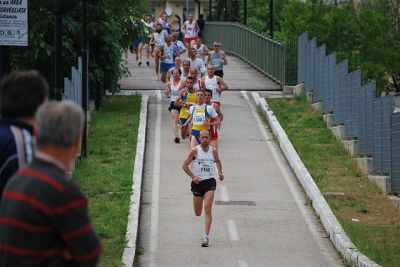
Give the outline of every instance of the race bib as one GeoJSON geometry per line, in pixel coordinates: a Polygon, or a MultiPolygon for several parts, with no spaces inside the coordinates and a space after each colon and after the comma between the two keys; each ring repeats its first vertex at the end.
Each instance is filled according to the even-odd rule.
{"type": "Polygon", "coordinates": [[[200,125],[204,124],[205,118],[205,114],[203,113],[194,113],[193,116],[193,125],[200,125]]]}

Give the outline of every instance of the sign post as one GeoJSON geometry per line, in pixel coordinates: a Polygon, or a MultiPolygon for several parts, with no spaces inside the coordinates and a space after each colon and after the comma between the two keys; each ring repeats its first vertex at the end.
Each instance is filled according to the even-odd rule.
{"type": "Polygon", "coordinates": [[[9,72],[11,60],[10,49],[11,46],[28,46],[28,0],[0,0],[0,58],[1,62],[0,67],[0,77],[9,72]]]}

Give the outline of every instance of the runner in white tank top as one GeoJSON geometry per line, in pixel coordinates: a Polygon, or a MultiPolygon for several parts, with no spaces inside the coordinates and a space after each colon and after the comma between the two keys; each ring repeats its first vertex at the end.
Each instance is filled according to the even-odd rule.
{"type": "Polygon", "coordinates": [[[171,113],[171,117],[172,129],[174,136],[174,142],[179,144],[180,140],[180,139],[178,135],[178,129],[179,109],[175,104],[176,99],[179,93],[179,89],[181,86],[182,80],[180,79],[181,71],[179,68],[174,68],[172,71],[173,80],[166,83],[165,89],[165,93],[168,98],[169,95],[170,99],[170,104],[168,109],[171,113]]]}
{"type": "Polygon", "coordinates": [[[196,56],[204,61],[205,61],[205,56],[207,56],[209,55],[209,51],[206,45],[202,43],[201,37],[197,37],[196,40],[196,44],[192,47],[195,48],[197,53],[196,56]]]}
{"type": "Polygon", "coordinates": [[[198,72],[196,68],[191,68],[190,71],[190,77],[191,75],[194,79],[194,81],[193,88],[194,88],[196,92],[202,89],[201,86],[201,81],[202,80],[198,79],[198,72]]]}
{"type": "Polygon", "coordinates": [[[223,91],[228,89],[228,87],[224,80],[221,77],[214,75],[215,70],[215,66],[211,64],[207,64],[207,75],[205,75],[202,79],[202,80],[201,84],[203,88],[212,90],[212,97],[211,102],[216,104],[219,106],[221,105],[220,100],[220,96],[222,92],[223,91]]]}
{"type": "Polygon", "coordinates": [[[209,132],[203,129],[200,133],[200,145],[197,146],[190,150],[189,154],[183,164],[183,169],[192,180],[191,186],[191,190],[193,193],[193,202],[195,214],[196,216],[200,216],[202,212],[202,208],[204,205],[205,221],[205,233],[200,244],[206,248],[209,244],[209,236],[212,219],[212,208],[214,197],[214,193],[216,189],[216,183],[214,171],[214,161],[217,168],[220,181],[224,181],[224,176],[222,172],[222,164],[219,158],[218,150],[209,145],[209,132]],[[190,164],[192,169],[189,168],[190,164]]]}

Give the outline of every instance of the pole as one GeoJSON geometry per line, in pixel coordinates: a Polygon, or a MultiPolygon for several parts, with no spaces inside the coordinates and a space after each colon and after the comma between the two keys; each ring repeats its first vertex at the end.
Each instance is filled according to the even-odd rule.
{"type": "Polygon", "coordinates": [[[224,0],[224,20],[226,23],[227,19],[227,0],[224,0]]]}
{"type": "Polygon", "coordinates": [[[63,78],[62,47],[62,15],[60,14],[56,14],[55,17],[55,85],[54,92],[53,96],[55,100],[61,100],[62,98],[62,82],[63,78]]]}
{"type": "Polygon", "coordinates": [[[244,25],[247,25],[247,0],[244,0],[244,11],[243,9],[244,13],[244,25]]]}
{"type": "Polygon", "coordinates": [[[88,100],[88,52],[87,29],[87,0],[82,0],[81,2],[82,8],[81,13],[82,33],[81,40],[82,72],[82,109],[84,110],[86,119],[85,120],[83,138],[82,136],[81,152],[82,156],[87,157],[87,122],[88,100]]]}
{"type": "Polygon", "coordinates": [[[269,3],[269,23],[270,33],[270,37],[273,38],[273,0],[270,0],[269,3]]]}
{"type": "Polygon", "coordinates": [[[190,1],[186,0],[186,20],[188,20],[189,10],[189,2],[190,1]]]}
{"type": "Polygon", "coordinates": [[[212,21],[212,0],[209,0],[209,13],[208,20],[211,21],[212,21]]]}
{"type": "Polygon", "coordinates": [[[11,68],[11,59],[10,46],[0,46],[0,79],[8,73],[10,72],[11,68]]]}

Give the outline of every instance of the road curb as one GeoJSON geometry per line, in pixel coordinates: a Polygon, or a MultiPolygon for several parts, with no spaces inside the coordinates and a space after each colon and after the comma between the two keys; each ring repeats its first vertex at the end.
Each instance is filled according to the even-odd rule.
{"type": "Polygon", "coordinates": [[[144,95],[143,94],[141,103],[140,120],[138,131],[136,154],[134,163],[132,192],[130,200],[130,205],[127,228],[126,235],[126,245],[123,253],[122,260],[123,266],[129,267],[133,266],[135,258],[136,246],[138,230],[140,205],[141,195],[142,179],[144,158],[145,144],[146,130],[147,118],[148,100],[148,96],[144,95]]]}
{"type": "Polygon", "coordinates": [[[324,227],[336,249],[339,251],[346,261],[357,267],[374,267],[381,266],[376,263],[360,252],[357,249],[345,232],[316,185],[310,174],[301,160],[280,124],[269,107],[265,99],[260,97],[257,93],[252,93],[255,102],[262,110],[268,121],[272,131],[278,140],[279,145],[290,166],[296,175],[307,195],[311,199],[313,207],[320,219],[324,227]]]}

